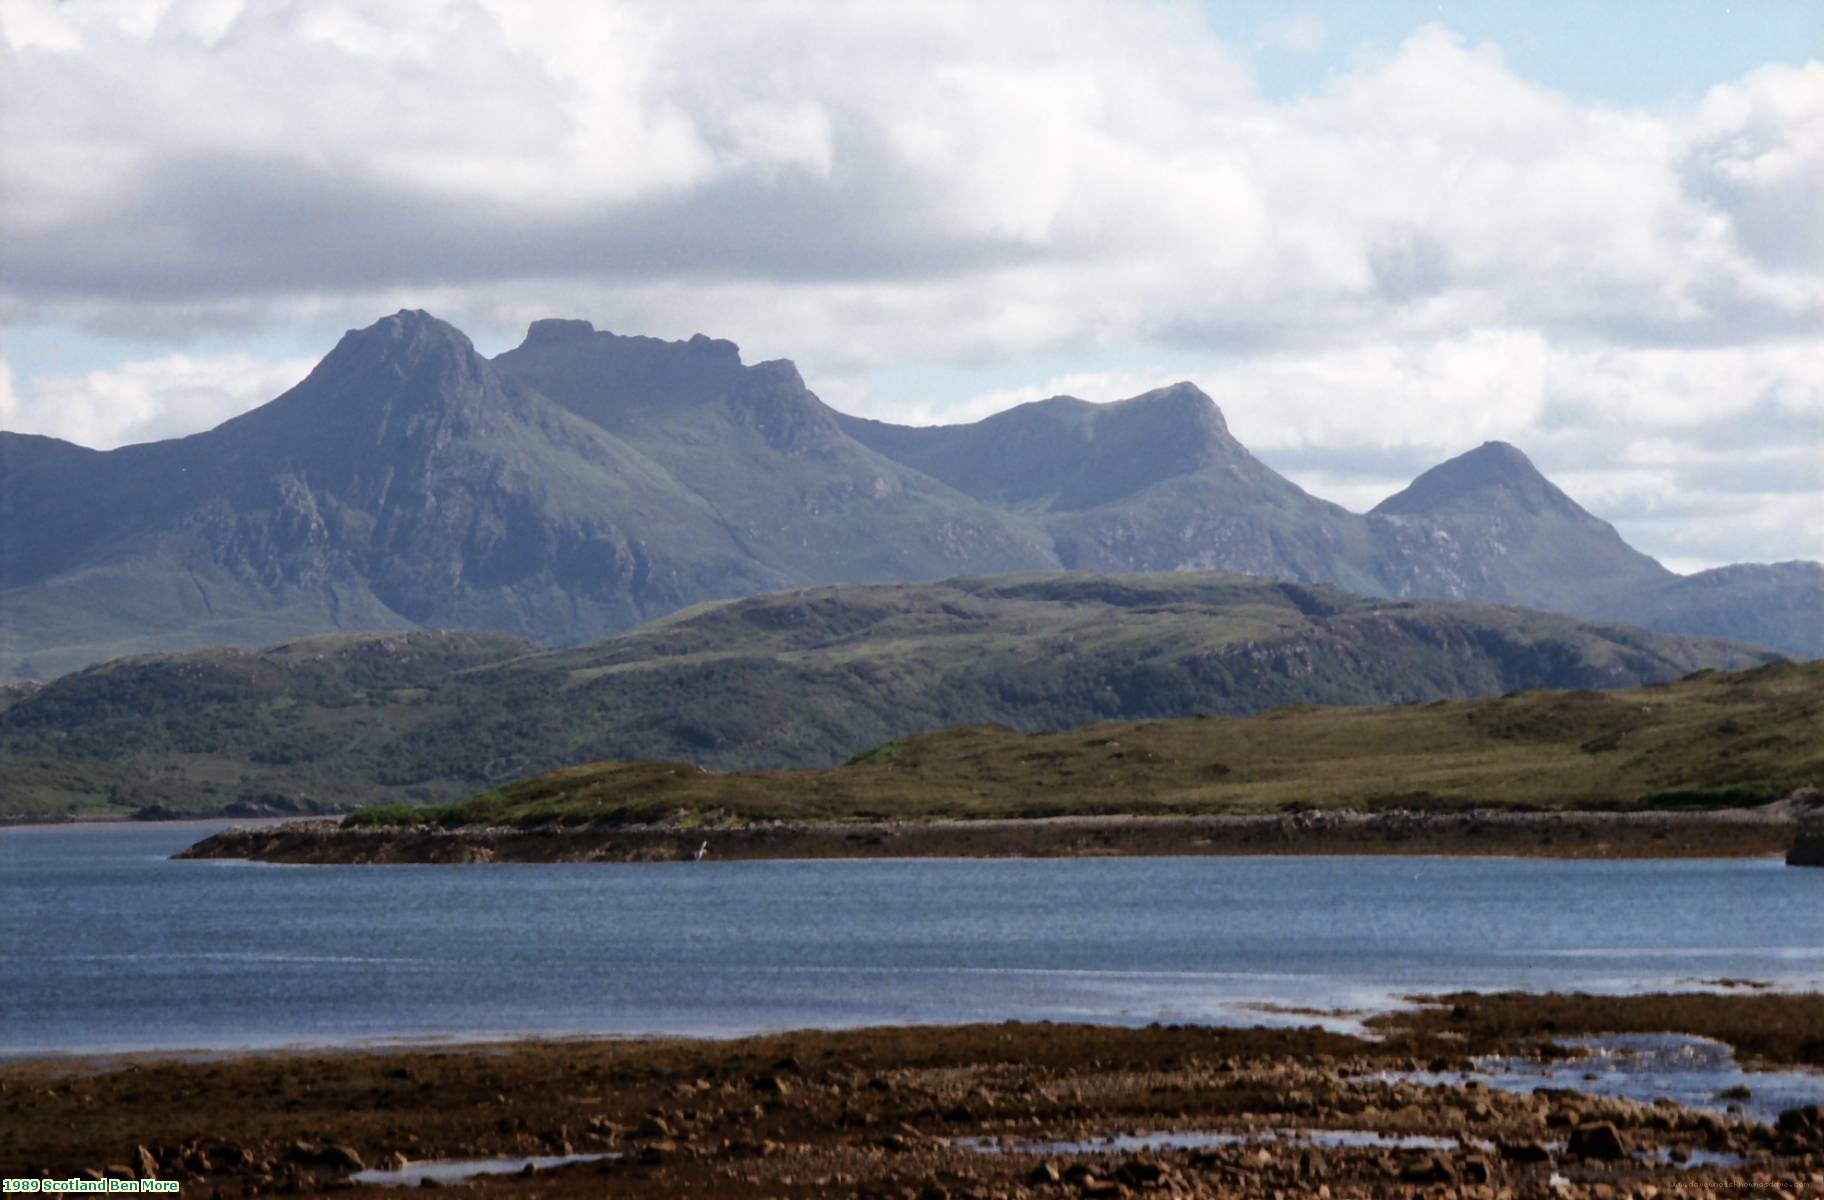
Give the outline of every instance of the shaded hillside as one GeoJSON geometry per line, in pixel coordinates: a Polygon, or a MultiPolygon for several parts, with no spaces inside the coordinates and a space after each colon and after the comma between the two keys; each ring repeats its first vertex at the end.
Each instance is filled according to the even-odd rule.
{"type": "Polygon", "coordinates": [[[122,812],[158,803],[175,810],[267,809],[449,799],[562,765],[605,758],[681,759],[720,769],[828,765],[896,737],[958,724],[999,723],[1030,731],[1108,719],[1251,712],[1286,703],[1366,704],[1499,694],[1524,687],[1605,688],[1675,678],[1703,666],[1738,667],[1770,657],[1749,647],[1598,625],[1519,609],[1361,599],[1333,589],[1225,575],[1187,573],[1161,576],[1029,575],[901,585],[827,587],[708,605],[599,643],[539,652],[512,638],[427,633],[311,640],[260,652],[209,651],[125,660],[79,672],[18,696],[0,714],[0,795],[9,813],[122,812]]]}
{"type": "Polygon", "coordinates": [[[1824,781],[1824,664],[1780,664],[1738,673],[1704,672],[1670,684],[1617,692],[1531,692],[1499,698],[1383,708],[1285,708],[1250,717],[1103,723],[1058,733],[1023,734],[1004,727],[963,727],[889,742],[837,769],[712,774],[687,765],[649,762],[594,763],[563,769],[434,810],[371,810],[348,824],[465,826],[722,821],[1047,817],[1064,815],[1234,813],[1336,809],[1602,809],[1670,811],[1763,804],[1824,781]]]}

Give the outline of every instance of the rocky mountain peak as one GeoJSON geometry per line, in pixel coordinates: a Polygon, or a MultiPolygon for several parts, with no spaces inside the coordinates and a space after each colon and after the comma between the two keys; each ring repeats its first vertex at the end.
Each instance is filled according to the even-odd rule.
{"type": "Polygon", "coordinates": [[[1491,441],[1425,471],[1407,488],[1383,501],[1371,513],[1390,516],[1416,516],[1451,511],[1495,512],[1516,510],[1533,515],[1550,512],[1593,520],[1590,515],[1541,474],[1523,452],[1506,442],[1491,441]]]}
{"type": "Polygon", "coordinates": [[[532,321],[521,346],[534,346],[557,345],[589,338],[596,332],[592,323],[583,319],[545,318],[532,321]]]}

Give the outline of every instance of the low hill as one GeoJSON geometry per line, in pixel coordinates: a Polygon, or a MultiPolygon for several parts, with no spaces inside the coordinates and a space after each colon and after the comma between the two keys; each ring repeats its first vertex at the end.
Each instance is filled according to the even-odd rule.
{"type": "Polygon", "coordinates": [[[678,759],[720,770],[828,766],[887,740],[959,724],[1001,723],[1025,731],[1069,728],[1098,720],[1249,713],[1284,704],[1364,705],[1497,695],[1520,688],[1623,688],[1676,678],[1703,667],[1744,668],[1776,657],[1751,647],[1502,607],[1364,599],[1332,588],[1229,575],[1191,573],[1152,576],[1014,575],[921,584],[824,587],[701,606],[606,641],[549,651],[503,635],[426,633],[308,639],[262,651],[217,650],[124,659],[18,692],[0,714],[0,815],[121,814],[154,805],[173,812],[295,812],[378,803],[446,801],[567,764],[603,759],[678,759]]]}
{"type": "Polygon", "coordinates": [[[1065,732],[1025,734],[1003,727],[965,727],[888,742],[838,768],[715,775],[690,765],[647,762],[595,763],[548,773],[463,802],[428,810],[369,810],[349,818],[348,825],[523,826],[673,822],[1027,818],[1075,815],[1487,809],[1669,811],[1763,804],[1824,782],[1824,664],[1781,663],[1743,672],[1701,672],[1673,683],[1612,692],[1530,692],[1489,699],[1371,708],[1287,707],[1248,717],[1101,723],[1065,732]]]}

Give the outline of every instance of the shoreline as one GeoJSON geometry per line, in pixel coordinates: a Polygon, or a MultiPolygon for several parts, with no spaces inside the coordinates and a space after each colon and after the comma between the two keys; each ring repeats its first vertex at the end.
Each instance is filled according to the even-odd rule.
{"type": "Polygon", "coordinates": [[[1694,813],[1536,812],[1313,811],[1290,814],[1191,816],[1128,815],[907,822],[853,822],[694,827],[634,826],[605,828],[349,829],[324,819],[224,830],[177,854],[178,858],[235,859],[294,864],[649,862],[691,861],[706,841],[705,861],[1008,857],[1053,858],[1132,856],[1347,855],[1558,858],[1579,860],[1776,857],[1787,855],[1808,826],[1784,811],[1741,809],[1694,813]]]}
{"type": "Polygon", "coordinates": [[[810,1030],[741,1038],[535,1039],[516,1042],[212,1055],[194,1060],[112,1057],[0,1062],[0,1175],[62,1178],[126,1174],[179,1180],[184,1190],[230,1198],[348,1191],[354,1171],[430,1160],[600,1156],[589,1162],[455,1183],[485,1198],[597,1196],[876,1196],[1025,1197],[1156,1195],[1223,1197],[1330,1194],[1375,1197],[1542,1195],[1722,1194],[1798,1181],[1785,1195],[1824,1195],[1824,1126],[1804,1104],[1771,1123],[1724,1110],[1722,1099],[1695,1107],[1552,1087],[1529,1095],[1451,1076],[1489,1054],[1564,1063],[1566,1038],[1661,1028],[1735,1044],[1741,1061],[1809,1062],[1824,1039],[1824,995],[1488,995],[1424,996],[1425,1006],[1376,1020],[1377,1040],[1314,1028],[1128,1027],[1017,1023],[810,1030]],[[1712,1163],[1683,1170],[1680,1155],[1712,1163]]]}

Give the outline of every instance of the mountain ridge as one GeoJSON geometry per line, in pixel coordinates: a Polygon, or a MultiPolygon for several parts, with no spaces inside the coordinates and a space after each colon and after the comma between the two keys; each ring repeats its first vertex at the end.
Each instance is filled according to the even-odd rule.
{"type": "Polygon", "coordinates": [[[1527,604],[1584,616],[1771,643],[1790,654],[1824,655],[1824,574],[1808,569],[1749,564],[1691,578],[1669,573],[1555,488],[1515,448],[1493,443],[1439,465],[1365,515],[1308,495],[1234,440],[1215,400],[1186,382],[1106,405],[1053,396],[968,425],[912,429],[840,414],[817,398],[788,359],[745,365],[736,344],[700,334],[681,342],[615,334],[571,318],[533,321],[522,344],[489,360],[457,329],[420,310],[403,310],[343,337],[302,382],[267,404],[193,436],[101,452],[33,436],[0,432],[0,677],[50,676],[119,654],[220,643],[249,645],[338,630],[452,626],[496,629],[555,643],[600,637],[701,602],[819,583],[929,579],[1017,570],[1234,570],[1375,594],[1527,604]]]}

